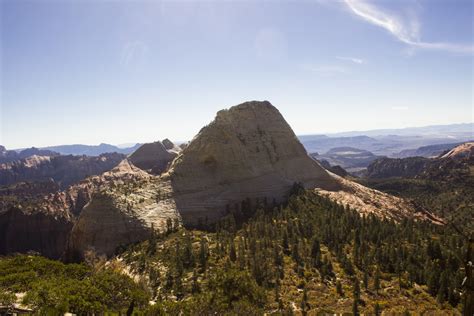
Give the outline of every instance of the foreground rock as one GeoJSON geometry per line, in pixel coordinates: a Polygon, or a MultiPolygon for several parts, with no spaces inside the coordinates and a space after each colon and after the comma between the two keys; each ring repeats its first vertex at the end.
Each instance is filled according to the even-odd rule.
{"type": "Polygon", "coordinates": [[[278,110],[267,101],[261,102],[254,101],[245,103],[217,113],[215,120],[203,128],[199,133],[173,162],[169,174],[172,184],[177,207],[185,224],[196,224],[201,221],[214,221],[223,215],[226,211],[239,209],[242,201],[248,199],[256,206],[257,200],[280,203],[286,200],[293,184],[298,181],[308,188],[320,187],[329,190],[339,189],[339,185],[327,171],[307,155],[306,151],[278,110]]]}
{"type": "Polygon", "coordinates": [[[66,255],[67,260],[72,261],[81,260],[85,252],[90,251],[109,256],[114,254],[120,246],[125,246],[129,244],[148,239],[155,230],[163,230],[168,219],[180,222],[180,218],[172,198],[171,187],[169,183],[147,173],[131,164],[128,160],[124,160],[117,168],[101,176],[102,184],[95,192],[80,214],[71,232],[66,255]]]}

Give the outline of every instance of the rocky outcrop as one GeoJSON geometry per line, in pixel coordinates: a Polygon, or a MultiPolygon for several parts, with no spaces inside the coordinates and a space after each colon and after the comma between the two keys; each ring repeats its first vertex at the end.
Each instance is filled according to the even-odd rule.
{"type": "Polygon", "coordinates": [[[154,231],[162,231],[166,225],[166,220],[181,221],[171,194],[170,184],[153,178],[145,178],[140,180],[121,184],[106,189],[94,194],[90,202],[82,211],[72,230],[68,246],[67,257],[69,261],[81,260],[85,252],[89,251],[110,256],[116,253],[120,246],[124,246],[150,238],[154,231]]]}
{"type": "Polygon", "coordinates": [[[468,143],[461,144],[450,150],[440,156],[441,159],[447,159],[464,160],[472,163],[474,159],[474,142],[466,142],[468,143]]]}
{"type": "Polygon", "coordinates": [[[75,218],[69,209],[73,207],[69,194],[53,190],[58,186],[54,181],[45,181],[47,182],[20,183],[0,189],[0,256],[12,253],[34,251],[51,258],[58,259],[63,253],[71,229],[75,218]]]}
{"type": "Polygon", "coordinates": [[[63,256],[71,230],[86,205],[90,204],[94,193],[110,188],[118,187],[130,182],[149,177],[147,173],[132,165],[125,159],[116,167],[110,171],[98,176],[92,176],[74,185],[63,191],[53,191],[56,184],[54,181],[28,183],[23,182],[0,189],[0,254],[5,254],[16,252],[36,251],[51,258],[58,258],[63,256]]]}
{"type": "Polygon", "coordinates": [[[198,134],[173,162],[169,175],[173,188],[177,207],[185,223],[194,224],[205,219],[212,222],[223,215],[226,209],[238,207],[242,200],[250,199],[254,202],[258,199],[279,202],[285,201],[293,184],[298,181],[308,188],[318,187],[333,190],[338,188],[338,183],[315,161],[308,156],[304,148],[278,110],[267,101],[261,102],[254,101],[245,103],[217,113],[215,120],[201,130],[198,134]]]}
{"type": "Polygon", "coordinates": [[[94,175],[99,175],[115,167],[125,156],[121,154],[112,153],[114,154],[104,154],[97,157],[79,156],[42,156],[34,155],[24,159],[12,161],[8,163],[0,164],[0,185],[9,185],[20,182],[30,181],[46,181],[52,178],[63,190],[72,184],[94,175]]]}
{"type": "Polygon", "coordinates": [[[69,233],[73,225],[71,220],[67,214],[58,213],[54,214],[37,211],[30,213],[25,212],[21,209],[13,207],[5,211],[0,211],[0,255],[10,254],[18,252],[23,253],[30,251],[41,253],[44,256],[55,259],[60,258],[65,248],[69,233]]]}
{"type": "Polygon", "coordinates": [[[133,153],[129,156],[129,160],[136,166],[153,174],[160,174],[166,170],[173,159],[177,156],[180,149],[173,144],[170,140],[166,139],[162,142],[164,143],[158,141],[153,143],[146,143],[141,146],[133,153]]]}
{"type": "Polygon", "coordinates": [[[406,218],[410,218],[417,220],[429,221],[435,224],[444,224],[443,220],[426,210],[422,209],[409,201],[374,189],[368,188],[362,185],[335,175],[332,176],[340,183],[341,190],[330,191],[322,189],[315,189],[318,193],[323,195],[340,204],[354,209],[363,216],[371,214],[383,219],[387,219],[399,222],[406,218]]]}

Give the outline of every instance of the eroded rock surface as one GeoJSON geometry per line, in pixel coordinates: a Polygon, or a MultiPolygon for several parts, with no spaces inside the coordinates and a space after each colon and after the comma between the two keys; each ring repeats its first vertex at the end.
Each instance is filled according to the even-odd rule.
{"type": "Polygon", "coordinates": [[[70,155],[66,156],[43,156],[35,155],[22,159],[0,164],[0,185],[9,185],[20,182],[29,181],[43,181],[51,179],[58,183],[61,188],[65,189],[69,186],[90,176],[99,175],[115,167],[125,156],[121,154],[114,153],[110,154],[104,154],[97,157],[79,156],[74,156],[70,155]]]}
{"type": "Polygon", "coordinates": [[[443,220],[434,215],[426,210],[421,209],[409,201],[374,189],[368,188],[362,185],[333,174],[333,176],[340,184],[341,190],[330,191],[322,189],[315,189],[318,193],[324,195],[342,205],[347,206],[359,212],[362,216],[366,216],[372,214],[378,217],[392,220],[398,222],[405,218],[412,218],[416,220],[425,220],[430,221],[436,224],[444,224],[443,220]]]}
{"type": "Polygon", "coordinates": [[[338,189],[339,185],[319,164],[308,156],[304,148],[278,110],[267,101],[262,102],[252,101],[218,112],[214,121],[205,126],[173,162],[169,174],[175,195],[176,205],[185,223],[194,224],[206,218],[210,221],[216,220],[228,209],[248,198],[253,201],[257,199],[280,202],[285,201],[294,182],[300,182],[307,188],[319,187],[328,190],[338,189]]]}
{"type": "Polygon", "coordinates": [[[81,260],[86,251],[91,250],[99,254],[113,255],[119,247],[147,239],[151,236],[153,230],[162,231],[166,225],[167,219],[180,222],[180,217],[173,199],[172,191],[169,181],[165,181],[136,167],[129,160],[124,160],[119,166],[99,177],[89,179],[88,181],[94,183],[97,189],[93,193],[89,202],[82,210],[71,232],[67,249],[66,258],[71,261],[81,260]]]}

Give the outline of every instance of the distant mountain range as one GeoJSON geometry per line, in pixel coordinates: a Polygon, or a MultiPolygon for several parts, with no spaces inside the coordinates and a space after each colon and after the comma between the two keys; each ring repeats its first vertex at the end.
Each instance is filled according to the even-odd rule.
{"type": "Polygon", "coordinates": [[[134,146],[122,148],[108,144],[102,143],[98,145],[84,145],[80,144],[66,145],[53,146],[41,148],[44,149],[54,151],[59,153],[63,155],[67,155],[71,154],[73,155],[77,155],[98,156],[105,153],[112,153],[114,152],[128,155],[136,150],[142,144],[135,144],[134,146]]]}
{"type": "MultiPolygon", "coordinates": [[[[418,148],[426,146],[440,145],[441,150],[447,150],[454,147],[460,143],[473,140],[474,138],[474,123],[443,125],[398,129],[374,130],[370,131],[352,132],[348,132],[325,135],[303,135],[298,137],[309,153],[325,153],[333,148],[342,147],[351,147],[372,152],[374,155],[393,157],[407,157],[407,155],[419,155],[426,156],[427,152],[415,152],[418,148]]],[[[431,147],[424,150],[430,151],[431,147]]],[[[436,151],[435,147],[432,151],[436,151]]]]}
{"type": "Polygon", "coordinates": [[[345,137],[361,135],[372,136],[387,136],[391,135],[406,136],[412,136],[416,135],[423,136],[432,136],[451,137],[453,138],[467,136],[472,136],[474,133],[474,123],[461,123],[457,124],[439,125],[434,125],[419,127],[411,127],[395,129],[381,129],[361,131],[355,131],[332,133],[326,134],[332,137],[345,137]]]}
{"type": "MultiPolygon", "coordinates": [[[[369,151],[375,155],[400,158],[412,156],[419,156],[428,157],[434,153],[440,153],[445,150],[449,150],[459,144],[474,139],[474,123],[465,123],[463,124],[439,125],[398,129],[386,129],[335,133],[324,135],[303,135],[297,136],[309,153],[323,154],[335,148],[344,147],[352,147],[361,150],[369,151]]],[[[119,153],[127,155],[135,151],[141,144],[129,144],[114,145],[102,143],[98,145],[86,145],[80,144],[51,146],[40,148],[31,148],[35,150],[45,150],[54,152],[64,155],[77,155],[98,156],[105,153],[119,153]]],[[[28,157],[24,155],[19,159],[28,157]]],[[[18,149],[17,153],[23,151],[18,149]]]]}

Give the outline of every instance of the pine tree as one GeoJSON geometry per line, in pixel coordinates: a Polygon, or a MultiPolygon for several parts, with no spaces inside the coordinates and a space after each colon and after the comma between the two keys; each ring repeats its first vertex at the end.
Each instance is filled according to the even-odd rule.
{"type": "Polygon", "coordinates": [[[198,280],[198,274],[196,269],[193,270],[192,283],[192,292],[193,294],[201,292],[200,291],[200,286],[198,280]]]}
{"type": "Polygon", "coordinates": [[[301,307],[302,315],[307,315],[308,307],[309,307],[308,300],[308,298],[306,286],[303,291],[303,295],[301,303],[301,307]]]}
{"type": "Polygon", "coordinates": [[[229,257],[232,262],[235,262],[237,259],[236,251],[235,246],[234,240],[232,239],[230,243],[230,250],[229,257]]]}
{"type": "Polygon", "coordinates": [[[203,236],[200,241],[200,257],[199,255],[200,264],[202,271],[204,271],[206,270],[206,266],[208,255],[208,247],[207,242],[203,236]]]}
{"type": "Polygon", "coordinates": [[[381,312],[381,308],[378,302],[376,302],[374,306],[374,312],[375,316],[380,316],[381,312]]]}
{"type": "Polygon", "coordinates": [[[289,250],[289,240],[287,230],[285,229],[283,233],[282,244],[282,246],[284,253],[288,255],[290,253],[289,250]]]}
{"type": "Polygon", "coordinates": [[[355,298],[353,301],[353,314],[354,316],[358,316],[359,314],[358,306],[358,302],[355,298]]]}
{"type": "Polygon", "coordinates": [[[319,268],[320,268],[321,264],[321,256],[320,243],[318,239],[316,238],[314,238],[312,242],[311,251],[311,256],[313,264],[314,267],[319,268]]]}
{"type": "Polygon", "coordinates": [[[185,240],[185,244],[183,252],[183,265],[187,268],[193,267],[195,262],[194,261],[194,256],[192,246],[192,242],[191,238],[187,233],[185,240]]]}
{"type": "Polygon", "coordinates": [[[380,291],[380,272],[378,268],[378,266],[375,272],[374,283],[374,289],[375,289],[377,296],[378,294],[379,289],[380,291]]]}
{"type": "Polygon", "coordinates": [[[150,255],[154,255],[156,252],[156,248],[157,240],[156,231],[155,231],[153,223],[152,222],[151,229],[151,236],[148,242],[147,253],[150,255]]]}
{"type": "Polygon", "coordinates": [[[368,288],[368,274],[367,270],[364,270],[363,280],[364,288],[367,292],[368,288]]]}
{"type": "Polygon", "coordinates": [[[354,279],[353,296],[355,301],[359,301],[360,299],[360,286],[359,281],[356,276],[354,279]]]}
{"type": "Polygon", "coordinates": [[[437,295],[437,299],[438,303],[442,304],[446,299],[448,295],[448,284],[449,282],[448,277],[448,273],[447,271],[443,271],[440,278],[440,284],[437,295]]]}
{"type": "Polygon", "coordinates": [[[301,262],[301,258],[299,253],[298,244],[299,243],[294,243],[292,247],[292,257],[294,261],[298,264],[301,262]]]}
{"type": "Polygon", "coordinates": [[[344,292],[343,291],[341,282],[338,280],[336,283],[336,288],[337,292],[340,296],[344,296],[344,292]]]}

